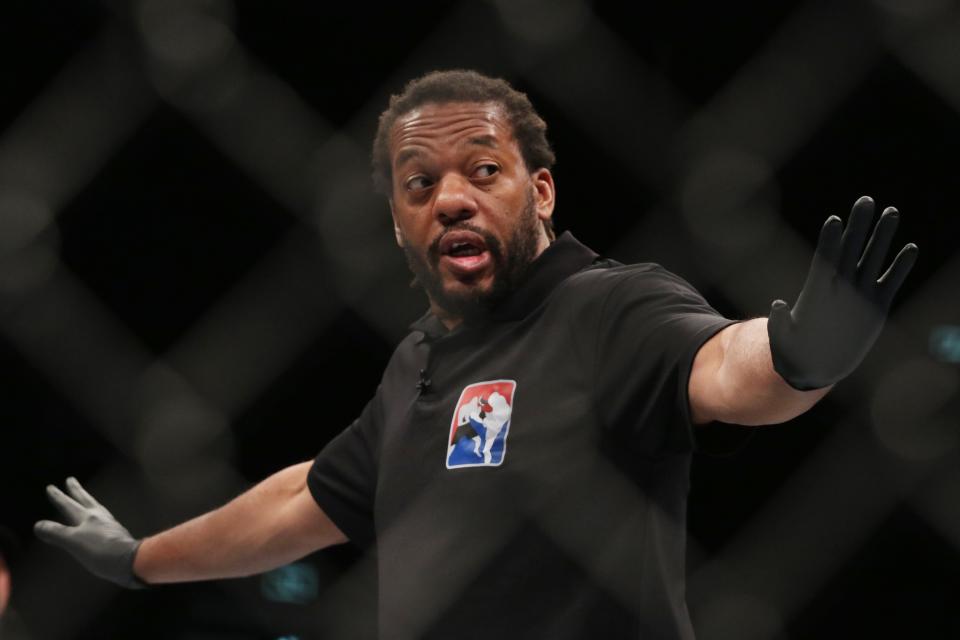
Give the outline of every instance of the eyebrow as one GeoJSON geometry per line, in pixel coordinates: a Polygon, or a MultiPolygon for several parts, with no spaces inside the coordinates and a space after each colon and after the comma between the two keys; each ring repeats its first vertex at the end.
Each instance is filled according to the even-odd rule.
{"type": "Polygon", "coordinates": [[[468,143],[471,144],[489,147],[492,148],[497,148],[498,146],[495,137],[491,135],[482,135],[480,136],[476,136],[468,139],[468,143]]]}
{"type": "MultiPolygon", "coordinates": [[[[395,162],[395,166],[398,167],[415,158],[422,157],[423,153],[418,149],[417,148],[406,149],[398,153],[395,162]]],[[[497,149],[498,145],[494,136],[490,135],[482,135],[472,137],[467,140],[467,144],[482,146],[497,149]]]]}
{"type": "Polygon", "coordinates": [[[395,160],[395,166],[400,167],[408,161],[415,158],[423,155],[421,151],[417,149],[407,149],[400,152],[397,156],[395,160]]]}

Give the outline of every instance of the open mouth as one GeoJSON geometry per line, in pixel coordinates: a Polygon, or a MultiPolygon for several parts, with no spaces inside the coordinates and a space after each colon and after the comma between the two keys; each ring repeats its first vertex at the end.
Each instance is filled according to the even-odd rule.
{"type": "Polygon", "coordinates": [[[456,276],[471,276],[476,275],[488,266],[491,260],[490,254],[483,236],[475,232],[466,230],[454,230],[445,234],[440,241],[439,248],[442,263],[450,269],[456,276]]]}
{"type": "Polygon", "coordinates": [[[458,243],[455,243],[446,254],[452,257],[474,256],[484,252],[481,247],[469,243],[462,242],[458,243]]]}

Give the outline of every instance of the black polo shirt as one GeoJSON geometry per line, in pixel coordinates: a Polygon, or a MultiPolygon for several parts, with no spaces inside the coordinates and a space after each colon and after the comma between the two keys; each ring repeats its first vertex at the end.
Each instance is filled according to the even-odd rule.
{"type": "Polygon", "coordinates": [[[566,233],[532,264],[522,284],[487,320],[448,331],[428,312],[394,352],[375,395],[356,421],[322,450],[309,473],[308,485],[319,505],[352,541],[376,545],[378,551],[380,634],[382,638],[693,638],[684,598],[685,513],[693,439],[686,386],[694,354],[707,339],[728,324],[689,284],[654,263],[624,266],[601,258],[566,233]]]}

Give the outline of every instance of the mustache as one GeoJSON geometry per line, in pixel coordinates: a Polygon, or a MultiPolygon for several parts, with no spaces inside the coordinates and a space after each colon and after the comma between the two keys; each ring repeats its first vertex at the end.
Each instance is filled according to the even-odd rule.
{"type": "Polygon", "coordinates": [[[431,243],[428,248],[427,254],[432,264],[437,266],[441,256],[440,249],[440,245],[444,237],[449,233],[455,231],[469,231],[475,233],[483,238],[487,249],[491,254],[495,262],[501,262],[503,255],[502,244],[494,235],[487,231],[468,222],[465,221],[456,223],[448,227],[435,238],[431,243]]]}

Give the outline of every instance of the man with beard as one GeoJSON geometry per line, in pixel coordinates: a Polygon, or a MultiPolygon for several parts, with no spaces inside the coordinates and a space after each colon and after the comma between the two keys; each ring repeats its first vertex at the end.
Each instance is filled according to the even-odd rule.
{"type": "Polygon", "coordinates": [[[410,83],[382,115],[373,151],[374,180],[388,198],[397,241],[431,305],[392,356],[376,393],[358,419],[310,461],[282,470],[223,507],[157,535],[136,540],[72,478],[66,483],[70,495],[47,488],[71,525],[38,522],[37,535],[67,549],[94,573],[126,586],[249,575],[289,562],[320,548],[350,540],[378,550],[380,627],[383,638],[581,638],[692,638],[684,596],[684,523],[690,459],[698,426],[716,420],[743,425],[778,424],[807,410],[856,367],[878,335],[892,299],[916,259],[916,246],[907,245],[881,277],[899,215],[889,207],[873,227],[874,202],[861,197],[845,226],[833,215],[824,224],[810,274],[794,306],[775,300],[769,317],[737,322],[722,317],[685,281],[654,264],[623,265],[600,257],[566,233],[555,239],[551,223],[555,194],[546,126],[523,95],[504,82],[465,71],[432,73],[410,83]],[[460,465],[451,455],[466,414],[496,396],[498,452],[460,465]]]}

